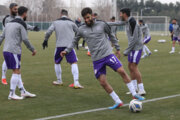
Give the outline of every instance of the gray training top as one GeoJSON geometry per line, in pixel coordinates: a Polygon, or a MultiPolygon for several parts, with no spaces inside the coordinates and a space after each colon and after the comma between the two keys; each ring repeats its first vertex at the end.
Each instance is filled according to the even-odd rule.
{"type": "MultiPolygon", "coordinates": [[[[14,22],[9,22],[11,23],[7,23],[5,28],[1,36],[0,37],[0,46],[5,38],[4,48],[3,51],[5,52],[9,52],[15,54],[21,54],[21,43],[24,42],[24,43],[28,49],[32,52],[34,51],[34,48],[30,43],[28,39],[28,37],[26,29],[21,24],[14,22]]],[[[19,16],[15,17],[18,18],[23,19],[19,16]]]]}
{"type": "Polygon", "coordinates": [[[145,25],[140,25],[140,27],[142,31],[144,37],[149,37],[150,36],[150,32],[147,24],[143,24],[145,25]]]}
{"type": "MultiPolygon", "coordinates": [[[[15,19],[16,16],[13,16],[12,15],[8,16],[5,20],[5,25],[15,19]]],[[[34,26],[32,26],[28,24],[26,24],[27,26],[27,30],[33,31],[34,30],[34,26]]]]}
{"type": "Polygon", "coordinates": [[[139,50],[143,48],[142,37],[142,32],[139,25],[138,25],[136,21],[133,17],[129,17],[128,19],[129,20],[125,22],[121,21],[115,22],[111,22],[107,23],[110,25],[113,26],[115,25],[116,26],[124,25],[125,24],[127,36],[128,38],[128,48],[125,50],[123,54],[126,55],[127,55],[133,50],[139,50]]]}
{"type": "Polygon", "coordinates": [[[178,24],[173,24],[173,37],[178,37],[180,32],[179,29],[180,29],[178,24]]]}
{"type": "Polygon", "coordinates": [[[92,56],[92,60],[95,61],[99,60],[111,54],[113,54],[112,52],[112,48],[110,42],[110,41],[113,43],[116,49],[116,50],[120,50],[120,45],[119,47],[118,41],[115,36],[112,32],[110,26],[108,26],[108,24],[102,21],[95,21],[93,25],[90,27],[89,27],[86,25],[85,24],[79,27],[78,32],[75,37],[73,42],[68,48],[64,50],[69,53],[76,45],[81,38],[85,38],[85,40],[88,46],[92,56]],[[107,37],[107,35],[109,36],[110,40],[109,42],[109,39],[107,37]]]}
{"type": "Polygon", "coordinates": [[[76,24],[65,16],[62,16],[61,19],[54,21],[50,27],[48,29],[45,35],[45,41],[48,41],[49,38],[53,32],[54,31],[55,31],[56,37],[56,47],[68,47],[72,42],[75,36],[76,31],[77,33],[78,28],[76,24]]]}

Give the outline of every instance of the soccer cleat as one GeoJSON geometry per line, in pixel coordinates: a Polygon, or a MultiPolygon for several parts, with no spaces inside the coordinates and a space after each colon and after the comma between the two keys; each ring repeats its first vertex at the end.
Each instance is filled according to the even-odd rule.
{"type": "Polygon", "coordinates": [[[176,52],[175,51],[171,51],[168,53],[172,54],[176,52]]]}
{"type": "Polygon", "coordinates": [[[7,85],[8,84],[6,80],[6,78],[2,78],[2,84],[7,85]]]}
{"type": "Polygon", "coordinates": [[[56,85],[63,86],[63,82],[57,81],[53,81],[53,85],[56,85]]]}
{"type": "Polygon", "coordinates": [[[91,56],[91,54],[88,50],[87,55],[90,56],[91,56]]]}
{"type": "Polygon", "coordinates": [[[36,95],[28,92],[29,91],[25,91],[25,92],[21,94],[21,97],[26,98],[31,98],[36,97],[36,95]]]}
{"type": "Polygon", "coordinates": [[[111,107],[108,108],[111,109],[111,110],[121,108],[119,107],[123,106],[123,103],[117,103],[111,107]]]}
{"type": "Polygon", "coordinates": [[[73,83],[69,85],[69,87],[74,88],[74,84],[73,83]]]}
{"type": "Polygon", "coordinates": [[[145,96],[146,95],[146,91],[145,90],[141,90],[141,92],[139,89],[138,94],[141,96],[145,96]]]}
{"type": "Polygon", "coordinates": [[[77,89],[83,89],[84,87],[79,84],[74,84],[74,88],[77,89]]]}
{"type": "Polygon", "coordinates": [[[147,55],[150,56],[152,53],[151,52],[147,55]]]}
{"type": "Polygon", "coordinates": [[[149,55],[144,55],[141,57],[142,59],[147,57],[149,55]]]}
{"type": "Polygon", "coordinates": [[[134,96],[133,95],[133,99],[137,99],[137,100],[141,101],[145,100],[145,98],[137,94],[134,96]]]}
{"type": "Polygon", "coordinates": [[[23,97],[18,96],[15,94],[11,95],[11,93],[8,97],[9,100],[23,100],[23,97]]]}

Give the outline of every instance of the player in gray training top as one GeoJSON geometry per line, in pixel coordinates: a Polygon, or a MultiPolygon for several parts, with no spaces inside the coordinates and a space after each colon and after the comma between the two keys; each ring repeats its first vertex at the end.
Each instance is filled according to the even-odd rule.
{"type": "Polygon", "coordinates": [[[143,48],[143,56],[140,58],[144,58],[151,55],[151,51],[149,49],[146,45],[147,44],[150,42],[151,38],[150,32],[147,24],[145,24],[143,20],[139,20],[139,24],[143,34],[144,39],[143,40],[144,45],[143,48]],[[146,52],[147,50],[148,54],[146,52]]]}
{"type": "Polygon", "coordinates": [[[32,94],[26,91],[23,85],[21,77],[20,65],[21,61],[21,43],[24,42],[24,43],[29,50],[31,51],[33,56],[36,54],[36,50],[34,48],[30,43],[28,39],[27,32],[27,27],[25,21],[24,23],[25,18],[26,20],[28,8],[22,6],[18,8],[18,16],[14,20],[8,23],[7,23],[2,36],[0,36],[0,46],[5,38],[5,41],[3,51],[4,58],[8,68],[13,70],[13,72],[10,83],[10,92],[8,98],[9,99],[17,100],[21,100],[26,97],[34,97],[37,95],[33,94],[32,94]],[[16,87],[17,85],[20,89],[21,95],[21,97],[20,97],[15,94],[16,87]]]}
{"type": "MultiPolygon", "coordinates": [[[[55,31],[56,37],[56,46],[54,59],[55,63],[55,70],[57,78],[57,81],[54,81],[53,84],[58,85],[63,85],[62,79],[61,76],[62,72],[61,67],[61,62],[63,58],[60,55],[61,51],[63,51],[68,46],[72,43],[74,37],[76,32],[77,32],[78,28],[76,24],[66,16],[68,16],[68,11],[63,9],[61,12],[61,18],[56,20],[52,24],[48,29],[45,35],[45,39],[43,44],[43,48],[47,47],[48,45],[48,40],[52,33],[55,31]]],[[[78,60],[74,48],[73,51],[72,49],[68,55],[66,55],[66,59],[69,64],[71,64],[71,68],[74,80],[74,85],[72,84],[71,83],[70,87],[78,88],[82,88],[84,87],[80,85],[79,80],[79,72],[77,62],[78,60]]]]}
{"type": "Polygon", "coordinates": [[[143,86],[141,74],[138,68],[138,65],[140,61],[143,47],[142,36],[142,32],[139,25],[137,24],[136,20],[132,17],[130,15],[131,12],[129,8],[124,8],[120,10],[120,16],[122,21],[109,23],[108,24],[113,26],[114,25],[123,25],[125,24],[127,36],[128,38],[128,48],[124,51],[124,55],[127,56],[128,56],[128,62],[129,62],[128,66],[130,73],[131,79],[136,90],[138,90],[138,94],[141,95],[145,95],[146,93],[144,89],[144,84],[143,86]],[[137,84],[138,81],[138,86],[137,84]]]}
{"type": "Polygon", "coordinates": [[[180,39],[178,39],[180,28],[179,29],[180,26],[178,24],[176,19],[173,19],[172,22],[173,26],[173,30],[172,34],[173,36],[172,49],[169,53],[171,54],[175,53],[175,46],[177,40],[179,43],[180,46],[180,39]]]}
{"type": "MultiPolygon", "coordinates": [[[[112,33],[116,36],[117,39],[117,26],[110,26],[111,28],[112,33]]],[[[116,17],[115,19],[114,15],[110,20],[112,21],[110,22],[115,22],[116,17]]]]}
{"type": "MultiPolygon", "coordinates": [[[[18,11],[18,5],[15,3],[11,3],[9,7],[10,11],[10,15],[8,15],[4,18],[2,24],[3,22],[3,26],[5,29],[6,24],[10,22],[15,19],[16,16],[18,11]]],[[[6,78],[7,66],[5,62],[5,60],[2,65],[2,84],[7,85],[8,84],[6,78]]],[[[32,26],[28,24],[27,25],[27,29],[33,31],[39,31],[39,30],[38,26],[32,26]]]]}
{"type": "Polygon", "coordinates": [[[113,109],[118,108],[123,105],[123,103],[118,96],[113,90],[113,89],[107,81],[106,76],[106,66],[110,67],[115,71],[119,73],[128,87],[134,97],[140,100],[144,100],[144,98],[138,95],[135,90],[133,85],[127,74],[122,66],[121,62],[118,59],[112,52],[112,48],[108,38],[107,39],[107,35],[109,36],[110,40],[114,45],[116,49],[116,53],[120,58],[120,46],[118,45],[118,41],[113,33],[112,33],[110,28],[107,23],[98,20],[94,21],[92,17],[92,9],[90,8],[84,8],[81,13],[85,21],[85,25],[82,25],[79,29],[72,44],[62,52],[61,51],[61,56],[68,55],[70,52],[76,45],[81,38],[85,38],[86,41],[92,56],[93,63],[94,69],[94,73],[96,77],[99,81],[101,85],[105,90],[112,98],[115,102],[115,106],[110,107],[110,109],[113,109]]]}

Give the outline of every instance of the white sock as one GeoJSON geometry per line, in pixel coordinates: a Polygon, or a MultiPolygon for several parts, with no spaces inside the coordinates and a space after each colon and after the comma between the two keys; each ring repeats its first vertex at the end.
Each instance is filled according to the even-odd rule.
{"type": "Polygon", "coordinates": [[[117,103],[122,103],[122,102],[117,94],[113,91],[114,92],[110,93],[110,95],[116,104],[117,103]]]}
{"type": "Polygon", "coordinates": [[[133,85],[132,80],[131,82],[126,84],[129,90],[132,94],[134,96],[137,94],[133,85]]]}
{"type": "Polygon", "coordinates": [[[138,87],[140,91],[144,91],[144,87],[143,83],[139,83],[141,84],[138,84],[138,87]]]}
{"type": "Polygon", "coordinates": [[[7,66],[5,60],[2,65],[2,79],[6,78],[7,66]]]}
{"type": "Polygon", "coordinates": [[[150,54],[151,52],[147,46],[145,44],[144,46],[145,50],[150,54]]]}
{"type": "Polygon", "coordinates": [[[147,55],[145,47],[145,44],[143,47],[143,52],[144,54],[142,55],[147,55]]]}
{"type": "Polygon", "coordinates": [[[19,76],[18,87],[21,93],[22,94],[26,92],[26,91],[23,84],[21,76],[21,73],[19,76]]]}
{"type": "Polygon", "coordinates": [[[10,82],[10,93],[15,94],[16,87],[18,83],[19,79],[19,75],[17,74],[12,74],[12,76],[10,82]]]}
{"type": "Polygon", "coordinates": [[[56,76],[58,81],[61,82],[62,82],[62,77],[61,76],[62,72],[61,65],[59,64],[55,64],[54,69],[55,67],[56,76]]]}
{"type": "Polygon", "coordinates": [[[172,51],[175,51],[175,47],[172,47],[172,51]]]}
{"type": "Polygon", "coordinates": [[[78,65],[76,64],[72,64],[71,67],[71,69],[74,81],[74,84],[79,84],[79,74],[78,65]]]}
{"type": "Polygon", "coordinates": [[[138,90],[137,84],[137,80],[132,80],[132,82],[136,91],[138,90]]]}

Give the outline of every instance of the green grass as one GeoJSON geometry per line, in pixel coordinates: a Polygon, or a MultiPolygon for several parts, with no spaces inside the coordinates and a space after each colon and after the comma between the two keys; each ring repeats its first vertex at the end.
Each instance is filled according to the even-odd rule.
{"type": "MultiPolygon", "coordinates": [[[[70,65],[66,63],[66,60],[63,61],[62,66],[63,73],[62,74],[64,85],[63,87],[53,86],[52,81],[56,80],[54,69],[54,62],[53,58],[55,46],[55,39],[54,34],[49,41],[49,49],[43,50],[41,46],[44,38],[44,33],[42,32],[38,33],[30,32],[29,35],[30,40],[37,50],[38,51],[37,56],[33,57],[23,44],[22,61],[22,77],[26,89],[31,92],[37,94],[37,98],[31,99],[27,99],[20,101],[9,101],[7,97],[9,93],[9,86],[0,85],[0,120],[26,120],[45,117],[80,111],[111,106],[113,103],[112,99],[103,90],[94,76],[93,68],[91,58],[86,55],[86,51],[81,48],[77,53],[79,59],[80,83],[86,88],[82,90],[77,90],[69,88],[67,86],[73,82],[70,65]]],[[[151,50],[158,49],[158,53],[154,53],[148,58],[141,60],[139,67],[143,77],[143,80],[147,94],[146,98],[149,99],[171,95],[178,94],[180,93],[180,54],[176,53],[172,55],[169,54],[171,47],[170,37],[152,36],[152,40],[148,45],[151,50]],[[163,44],[157,43],[157,39],[165,39],[168,41],[163,44]]],[[[124,107],[117,110],[107,110],[98,112],[94,112],[81,115],[72,116],[61,118],[63,120],[121,120],[180,120],[180,103],[179,101],[180,97],[176,98],[173,98],[144,104],[144,110],[140,113],[136,114],[129,112],[128,107],[124,107]]],[[[121,77],[112,70],[108,68],[107,76],[108,80],[123,101],[127,103],[131,100],[131,96],[125,94],[128,90],[121,77]]],[[[119,42],[122,52],[127,46],[127,39],[124,33],[118,33],[119,42]]],[[[127,58],[122,56],[121,61],[127,71],[127,58]]],[[[7,71],[7,79],[9,84],[12,71],[7,71]]],[[[3,61],[3,57],[0,53],[0,68],[3,61]]],[[[180,51],[179,45],[175,51],[180,51]]],[[[15,93],[19,93],[18,89],[15,93]]],[[[2,45],[0,49],[2,51],[2,45]]]]}

